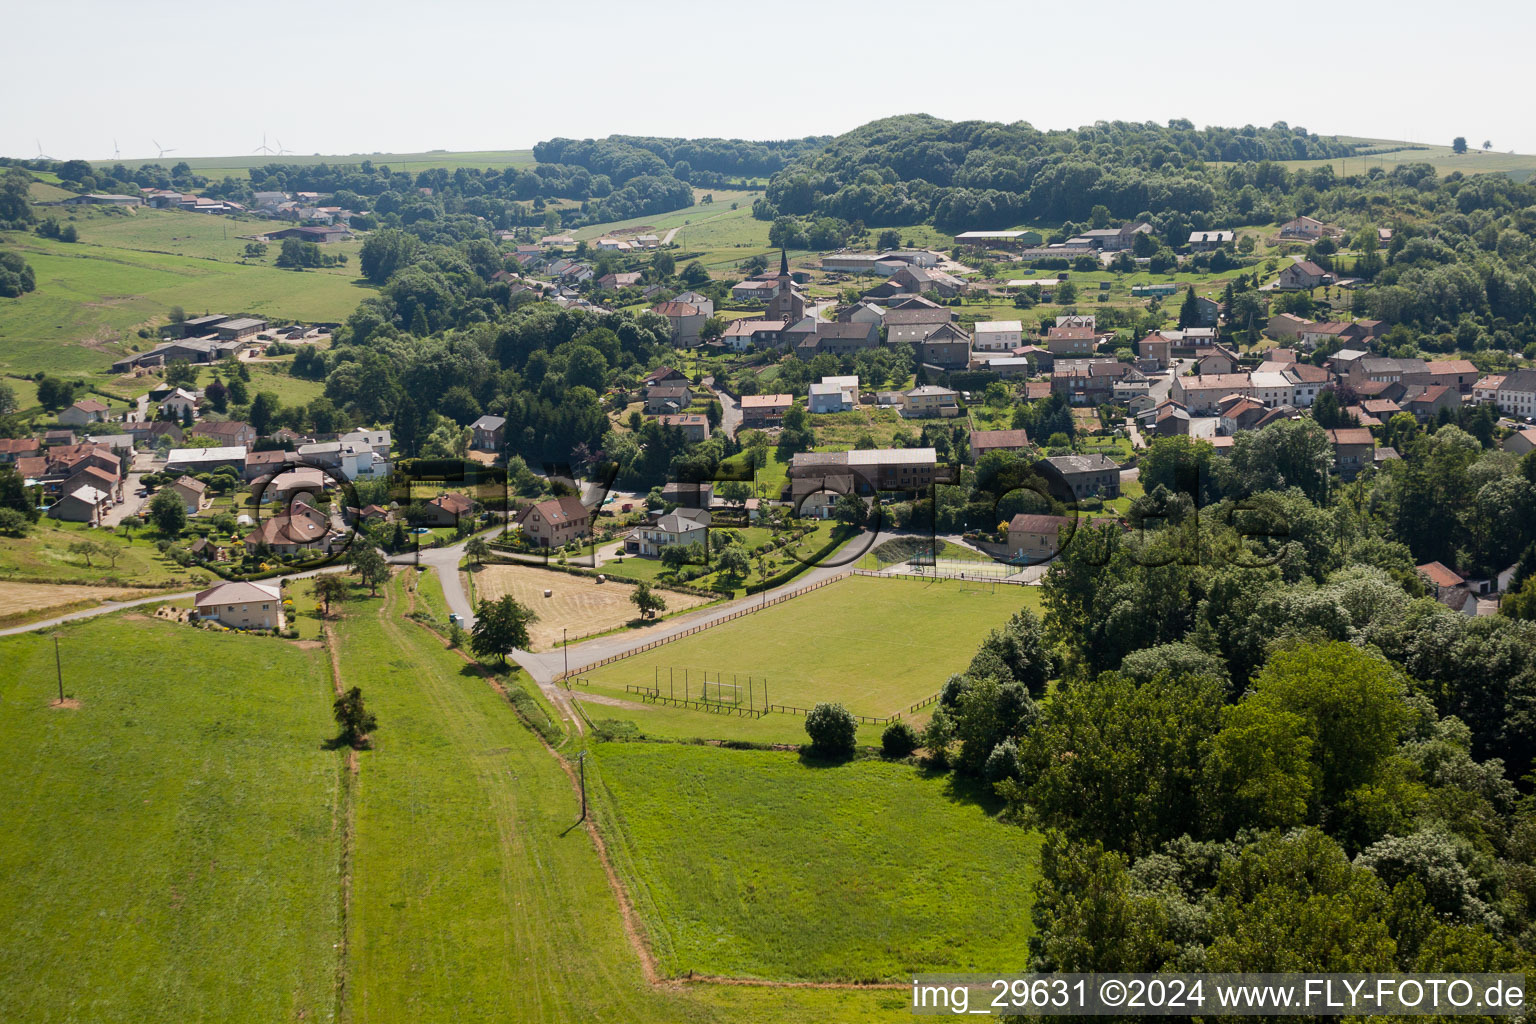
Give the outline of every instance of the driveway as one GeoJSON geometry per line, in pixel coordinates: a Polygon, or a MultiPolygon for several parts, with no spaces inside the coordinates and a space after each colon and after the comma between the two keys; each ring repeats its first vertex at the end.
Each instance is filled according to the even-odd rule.
{"type": "Polygon", "coordinates": [[[722,410],[722,416],[721,429],[730,437],[735,437],[742,421],[742,415],[739,402],[726,393],[714,387],[714,380],[711,376],[704,382],[720,402],[722,410]]]}
{"type": "Polygon", "coordinates": [[[124,501],[110,510],[102,519],[103,526],[117,527],[125,518],[138,514],[148,500],[137,495],[143,474],[153,471],[154,454],[149,452],[137,452],[129,472],[124,481],[124,501]]]}

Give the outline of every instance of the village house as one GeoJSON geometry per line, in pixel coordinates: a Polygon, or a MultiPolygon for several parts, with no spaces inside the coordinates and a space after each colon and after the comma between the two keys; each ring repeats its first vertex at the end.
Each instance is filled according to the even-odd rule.
{"type": "Polygon", "coordinates": [[[327,489],[328,479],[322,471],[311,467],[296,467],[276,474],[252,488],[259,503],[274,502],[287,505],[297,498],[306,498],[308,503],[316,502],[327,489]]]}
{"type": "Polygon", "coordinates": [[[888,344],[919,344],[935,331],[953,319],[952,310],[942,307],[916,306],[908,308],[893,308],[886,311],[883,318],[883,323],[886,329],[886,340],[888,344]]]}
{"type": "Polygon", "coordinates": [[[565,496],[542,501],[529,506],[520,513],[515,521],[521,526],[525,542],[536,546],[550,548],[562,547],[587,535],[591,515],[576,497],[565,496]]]}
{"type": "Polygon", "coordinates": [[[972,340],[970,335],[952,321],[938,326],[917,345],[919,362],[940,370],[964,369],[970,365],[972,350],[972,340]]]}
{"type": "Polygon", "coordinates": [[[288,465],[296,461],[297,457],[295,453],[280,449],[251,452],[246,456],[242,477],[248,483],[280,472],[288,465]]]}
{"type": "Polygon", "coordinates": [[[492,415],[482,415],[470,425],[472,433],[470,447],[478,451],[499,452],[504,444],[506,418],[492,415]]]}
{"type": "Polygon", "coordinates": [[[1238,372],[1240,367],[1240,360],[1237,354],[1222,345],[1212,345],[1212,346],[1197,348],[1194,355],[1197,373],[1201,375],[1213,375],[1232,374],[1238,372]]]}
{"type": "Polygon", "coordinates": [[[290,555],[308,551],[322,551],[328,548],[330,536],[328,516],[301,501],[292,503],[287,513],[269,517],[245,537],[247,552],[255,553],[265,548],[279,555],[290,555]]]}
{"type": "Polygon", "coordinates": [[[1315,322],[1291,313],[1282,313],[1271,317],[1264,328],[1265,333],[1270,337],[1277,340],[1287,341],[1299,339],[1301,332],[1315,322]]]}
{"type": "Polygon", "coordinates": [[[795,355],[808,361],[821,353],[840,357],[879,348],[878,325],[870,322],[838,322],[812,321],[808,317],[803,323],[813,331],[795,346],[795,355]]]}
{"type": "Polygon", "coordinates": [[[1071,327],[1050,327],[1046,333],[1046,347],[1055,357],[1092,355],[1098,347],[1098,335],[1093,327],[1073,326],[1071,327]]]}
{"type": "Polygon", "coordinates": [[[110,495],[105,491],[87,484],[82,484],[69,493],[65,494],[48,507],[47,512],[50,517],[63,521],[84,523],[94,526],[100,525],[102,518],[112,505],[110,495]]]}
{"type": "Polygon", "coordinates": [[[812,413],[835,413],[851,411],[857,405],[859,389],[859,378],[856,374],[848,376],[824,376],[817,382],[809,385],[808,404],[808,411],[812,413]]]}
{"type": "Polygon", "coordinates": [[[1194,231],[1190,233],[1187,243],[1189,249],[1196,252],[1216,250],[1225,246],[1235,245],[1237,238],[1235,231],[1223,230],[1214,231],[1194,231]]]}
{"type": "Polygon", "coordinates": [[[1308,290],[1332,283],[1334,279],[1333,275],[1311,260],[1301,260],[1284,267],[1280,272],[1275,287],[1282,290],[1308,290]]]}
{"type": "Polygon", "coordinates": [[[658,417],[658,421],[662,426],[675,428],[681,430],[686,440],[691,443],[697,443],[706,440],[709,435],[708,417],[701,414],[665,414],[658,417]]]}
{"type": "Polygon", "coordinates": [[[1475,365],[1468,359],[1456,359],[1452,360],[1429,360],[1426,365],[1431,383],[1446,386],[1460,394],[1470,394],[1474,383],[1479,379],[1480,373],[1475,365]]]}
{"type": "Polygon", "coordinates": [[[645,407],[646,414],[657,415],[681,411],[689,406],[693,400],[690,388],[684,384],[669,381],[649,387],[646,392],[645,407]]]}
{"type": "Polygon", "coordinates": [[[756,348],[777,348],[781,343],[781,336],[787,326],[783,320],[760,319],[748,319],[744,318],[732,321],[726,328],[720,340],[724,346],[734,352],[742,353],[751,351],[756,348]]]}
{"type": "Polygon", "coordinates": [[[781,426],[784,415],[793,403],[793,396],[789,394],[778,393],[763,395],[743,395],[740,400],[743,428],[767,429],[781,426]]]}
{"type": "Polygon", "coordinates": [[[1282,405],[1295,406],[1295,382],[1286,371],[1256,371],[1250,375],[1251,390],[1249,394],[1265,407],[1274,408],[1282,405]]]}
{"type": "Polygon", "coordinates": [[[921,385],[903,393],[902,402],[902,415],[907,418],[952,417],[959,416],[958,391],[932,385],[921,385]]]}
{"type": "Polygon", "coordinates": [[[731,295],[734,300],[741,301],[759,301],[766,302],[778,294],[780,285],[776,279],[750,279],[739,282],[731,288],[731,295]]]}
{"type": "Polygon", "coordinates": [[[223,583],[195,594],[193,603],[198,619],[216,622],[230,629],[251,629],[281,631],[286,628],[280,588],[271,584],[239,581],[223,583]]]}
{"type": "Polygon", "coordinates": [[[36,457],[40,455],[43,449],[42,444],[36,438],[27,437],[12,439],[0,439],[0,464],[11,464],[21,458],[36,457]]]}
{"type": "Polygon", "coordinates": [[[1131,368],[1115,359],[1106,357],[1060,359],[1055,361],[1050,384],[1051,392],[1062,395],[1072,405],[1099,405],[1111,400],[1113,387],[1131,368]]]}
{"type": "Polygon", "coordinates": [[[1524,428],[1513,433],[1504,439],[1501,446],[1503,450],[1518,455],[1523,456],[1536,449],[1536,428],[1524,428]]]}
{"type": "Polygon", "coordinates": [[[1477,614],[1477,601],[1467,580],[1441,562],[1433,561],[1416,567],[1417,573],[1425,583],[1430,596],[1453,610],[1472,617],[1477,614]]]}
{"type": "Polygon", "coordinates": [[[171,483],[169,487],[181,500],[186,512],[189,516],[196,516],[207,504],[207,485],[191,476],[183,475],[171,483]]]}
{"type": "Polygon", "coordinates": [[[1334,468],[1345,481],[1354,479],[1363,468],[1374,465],[1375,440],[1369,429],[1361,427],[1331,429],[1327,431],[1335,453],[1334,468]]]}
{"type": "Polygon", "coordinates": [[[658,558],[666,548],[680,545],[685,547],[691,544],[706,545],[711,518],[708,510],[691,508],[678,508],[639,525],[625,538],[624,547],[625,553],[658,558]]]}
{"type": "Polygon", "coordinates": [[[1171,397],[1185,407],[1193,415],[1213,415],[1222,399],[1232,394],[1251,396],[1252,388],[1249,373],[1231,373],[1175,377],[1171,390],[1171,397]]]}
{"type": "Polygon", "coordinates": [[[209,472],[227,465],[243,473],[248,451],[243,445],[232,447],[176,448],[168,451],[164,472],[168,473],[175,472],[188,473],[209,472]]]}
{"type": "Polygon", "coordinates": [[[973,327],[973,346],[976,351],[991,352],[1011,352],[1023,344],[1023,326],[1020,320],[1007,320],[1005,321],[983,321],[975,323],[973,327]]]}
{"type": "Polygon", "coordinates": [[[791,488],[791,499],[799,515],[816,518],[829,518],[838,495],[852,494],[867,497],[880,492],[912,493],[926,490],[935,482],[937,471],[937,454],[934,448],[873,449],[832,452],[804,452],[792,456],[787,472],[791,488]]]}
{"type": "Polygon", "coordinates": [[[1284,239],[1296,239],[1314,241],[1322,237],[1329,230],[1323,222],[1309,216],[1302,215],[1281,225],[1279,232],[1280,237],[1284,239]]]}
{"type": "Polygon", "coordinates": [[[177,419],[185,422],[189,414],[195,416],[199,397],[188,390],[177,387],[159,403],[158,408],[161,416],[173,416],[177,419]]]}
{"type": "Polygon", "coordinates": [[[1309,351],[1315,350],[1322,343],[1338,342],[1341,346],[1366,345],[1370,338],[1368,329],[1358,323],[1350,321],[1336,322],[1309,322],[1299,330],[1296,336],[1301,345],[1309,351]]]}
{"type": "Polygon", "coordinates": [[[1137,341],[1137,353],[1142,359],[1149,360],[1159,369],[1167,368],[1171,360],[1171,341],[1159,332],[1152,332],[1137,341]]]}
{"type": "Polygon", "coordinates": [[[673,344],[683,347],[693,347],[700,343],[700,332],[709,315],[705,313],[697,306],[691,303],[674,299],[657,303],[651,307],[651,311],[667,319],[673,344]]]}
{"type": "Polygon", "coordinates": [[[1064,539],[1069,543],[1079,529],[1118,527],[1117,521],[1108,518],[1079,519],[1074,517],[1036,514],[1017,514],[1008,523],[1006,544],[1009,562],[1021,564],[1036,564],[1053,559],[1060,552],[1064,539]]]}
{"type": "Polygon", "coordinates": [[[1400,404],[1403,410],[1413,414],[1421,423],[1436,420],[1442,411],[1455,411],[1460,405],[1460,394],[1452,387],[1440,384],[1425,386],[1413,386],[1400,404]]]}
{"type": "Polygon", "coordinates": [[[1118,497],[1120,492],[1120,468],[1106,456],[1096,453],[1092,454],[1075,454],[1048,458],[1044,461],[1057,471],[1078,499],[1090,497],[1113,498],[1118,497]]]}
{"type": "Polygon", "coordinates": [[[471,519],[473,511],[473,501],[465,495],[454,492],[447,492],[423,503],[423,524],[436,527],[457,527],[460,523],[471,519]]]}
{"type": "Polygon", "coordinates": [[[972,430],[969,434],[969,446],[973,463],[992,451],[1023,451],[1028,449],[1029,441],[1025,429],[997,429],[995,430],[972,430]]]}
{"type": "Polygon", "coordinates": [[[206,437],[223,447],[238,446],[250,447],[257,439],[257,433],[251,425],[240,421],[228,420],[216,422],[205,421],[198,424],[195,431],[199,435],[206,437]]]}
{"type": "Polygon", "coordinates": [[[95,398],[87,398],[76,401],[70,406],[59,413],[58,420],[61,424],[72,427],[83,427],[90,424],[104,422],[108,411],[108,406],[95,398]]]}

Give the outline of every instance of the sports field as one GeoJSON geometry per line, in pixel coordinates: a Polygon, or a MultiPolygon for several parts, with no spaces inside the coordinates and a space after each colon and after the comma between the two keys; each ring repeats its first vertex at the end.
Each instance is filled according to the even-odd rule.
{"type": "Polygon", "coordinates": [[[807,766],[793,753],[733,750],[685,744],[605,743],[595,749],[595,784],[609,848],[631,888],[662,972],[782,979],[899,980],[915,971],[980,970],[1022,966],[1027,956],[1032,886],[1038,874],[1038,839],[1033,833],[992,819],[987,803],[951,777],[926,775],[905,764],[861,760],[834,767],[807,766]]]}
{"type": "MultiPolygon", "coordinates": [[[[839,701],[856,714],[887,718],[936,692],[950,674],[964,670],[987,632],[1001,625],[1022,606],[1038,607],[1036,589],[1006,585],[968,590],[959,583],[851,577],[793,599],[581,675],[585,683],[572,691],[638,702],[625,684],[650,685],[659,680],[663,692],[683,697],[683,670],[687,669],[691,697],[705,670],[711,677],[767,679],[770,704],[809,707],[820,701],[839,701]]],[[[674,728],[694,729],[684,735],[769,739],[785,733],[785,742],[803,742],[803,719],[774,713],[756,720],[646,705],[641,712],[595,701],[587,708],[594,717],[617,717],[634,721],[648,734],[672,737],[674,728]]]]}
{"type": "MultiPolygon", "coordinates": [[[[631,598],[635,588],[628,584],[612,582],[600,583],[594,578],[518,565],[498,564],[471,569],[477,601],[485,602],[509,595],[538,614],[540,619],[528,629],[534,650],[544,650],[560,642],[563,628],[572,639],[614,629],[638,618],[639,613],[631,598]]],[[[710,598],[671,591],[657,591],[665,599],[669,613],[710,603],[710,598]]]]}
{"type": "Polygon", "coordinates": [[[330,712],[332,692],[323,652],[275,639],[203,631],[127,613],[64,626],[59,645],[66,692],[80,703],[74,710],[49,707],[56,692],[55,648],[50,636],[27,634],[0,641],[0,743],[8,770],[0,818],[0,1020],[134,1022],[166,1018],[230,1021],[327,1020],[334,1006],[339,828],[333,816],[340,756],[320,746],[335,731],[330,712]]]}

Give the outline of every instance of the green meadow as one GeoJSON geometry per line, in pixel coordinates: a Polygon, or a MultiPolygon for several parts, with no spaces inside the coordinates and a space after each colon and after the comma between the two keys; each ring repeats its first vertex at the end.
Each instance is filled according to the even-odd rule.
{"type": "Polygon", "coordinates": [[[336,817],[341,756],[320,746],[335,730],[330,716],[331,684],[323,653],[269,638],[214,633],[126,614],[70,625],[58,630],[65,691],[80,703],[76,709],[50,707],[56,691],[54,642],[40,633],[0,639],[0,741],[8,766],[5,798],[0,801],[0,875],[0,1020],[137,1022],[167,1018],[231,1022],[328,1019],[334,1007],[337,882],[341,833],[336,817]]]}
{"type": "Polygon", "coordinates": [[[0,238],[21,252],[34,269],[38,290],[17,299],[0,299],[0,371],[15,373],[47,372],[73,374],[105,371],[110,361],[129,351],[151,347],[154,341],[135,337],[138,327],[164,324],[171,307],[180,306],[190,315],[226,311],[269,316],[275,320],[342,321],[372,289],[353,279],[350,272],[295,271],[84,243],[71,244],[10,233],[0,238]]]}
{"type": "Polygon", "coordinates": [[[686,744],[605,743],[595,749],[594,788],[601,793],[601,818],[611,852],[629,881],[659,962],[667,976],[700,974],[792,980],[901,980],[918,971],[1020,970],[1027,960],[1032,888],[1038,875],[1037,836],[993,819],[988,798],[963,788],[952,776],[931,776],[908,764],[863,759],[835,766],[804,763],[794,753],[724,749],[686,744]]]}

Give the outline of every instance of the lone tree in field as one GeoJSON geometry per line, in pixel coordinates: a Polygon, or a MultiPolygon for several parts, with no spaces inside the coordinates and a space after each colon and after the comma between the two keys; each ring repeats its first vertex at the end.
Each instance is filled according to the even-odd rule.
{"type": "Polygon", "coordinates": [[[493,602],[483,602],[477,613],[477,618],[471,634],[471,650],[480,658],[496,657],[503,664],[514,649],[527,649],[530,645],[528,627],[539,619],[537,614],[508,595],[493,602]]]}
{"type": "Polygon", "coordinates": [[[851,755],[854,751],[857,723],[853,716],[841,703],[817,703],[806,716],[805,730],[810,737],[812,751],[827,758],[851,755]]]}
{"type": "Polygon", "coordinates": [[[333,708],[334,717],[342,730],[336,741],[338,746],[344,744],[355,748],[366,747],[368,735],[378,727],[376,717],[370,712],[366,710],[360,688],[355,686],[334,701],[333,708]]]}
{"type": "Polygon", "coordinates": [[[180,496],[169,487],[159,490],[150,503],[148,514],[150,519],[160,533],[168,537],[177,535],[185,527],[187,520],[186,506],[180,496]]]}
{"type": "Polygon", "coordinates": [[[377,597],[377,586],[388,581],[390,574],[389,565],[371,543],[363,543],[354,546],[349,556],[352,568],[358,575],[362,583],[369,586],[372,594],[377,597]]]}
{"type": "Polygon", "coordinates": [[[350,598],[350,590],[340,575],[327,573],[314,577],[311,582],[311,590],[316,600],[322,603],[325,616],[330,616],[332,603],[342,603],[350,598]]]}
{"type": "Polygon", "coordinates": [[[651,618],[658,613],[666,610],[667,606],[664,597],[654,592],[649,582],[643,581],[638,584],[630,595],[630,599],[640,612],[642,619],[651,618]]]}
{"type": "Polygon", "coordinates": [[[489,544],[481,537],[476,536],[470,539],[466,545],[465,550],[466,556],[477,566],[482,565],[485,559],[491,556],[491,550],[489,544]]]}

